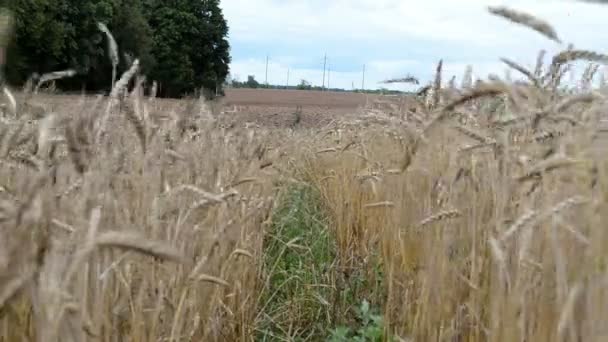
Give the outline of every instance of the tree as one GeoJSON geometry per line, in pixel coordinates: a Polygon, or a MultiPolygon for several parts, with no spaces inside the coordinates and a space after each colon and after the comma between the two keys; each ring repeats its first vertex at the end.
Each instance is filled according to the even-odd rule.
{"type": "Polygon", "coordinates": [[[12,34],[12,14],[2,7],[0,7],[0,83],[4,81],[3,72],[3,68],[4,64],[5,54],[6,47],[11,38],[12,34]]]}
{"type": "Polygon", "coordinates": [[[228,27],[221,10],[219,0],[47,0],[0,0],[0,7],[7,6],[15,15],[15,36],[8,48],[7,80],[12,84],[21,85],[34,73],[41,74],[57,70],[75,69],[79,76],[57,83],[60,88],[69,89],[108,90],[112,74],[112,64],[109,58],[107,38],[99,29],[98,22],[105,24],[117,42],[119,55],[118,75],[127,69],[134,58],[139,58],[144,73],[149,79],[159,81],[159,96],[179,96],[204,90],[209,94],[220,93],[229,72],[230,48],[227,38],[228,27]]]}
{"type": "Polygon", "coordinates": [[[312,89],[312,87],[310,83],[304,79],[303,78],[299,84],[298,83],[297,89],[300,90],[308,90],[312,89]]]}
{"type": "MultiPolygon", "coordinates": [[[[107,44],[104,43],[104,36],[97,26],[98,21],[108,25],[119,46],[119,50],[139,57],[144,67],[150,69],[153,65],[153,59],[150,53],[152,42],[152,33],[143,14],[141,0],[14,0],[8,1],[4,0],[15,15],[15,38],[8,51],[7,79],[14,84],[23,84],[33,73],[42,74],[48,72],[66,69],[75,69],[79,76],[59,82],[65,89],[78,89],[84,86],[88,89],[97,89],[109,87],[111,75],[111,65],[108,58],[107,44]]],[[[120,66],[123,70],[126,66],[123,59],[120,66]]]]}
{"type": "MultiPolygon", "coordinates": [[[[112,16],[107,25],[118,45],[119,61],[119,65],[118,69],[119,73],[123,72],[129,68],[135,58],[139,59],[141,67],[142,73],[146,74],[154,68],[155,64],[155,60],[152,54],[153,33],[143,13],[143,6],[141,0],[113,0],[112,7],[112,16]]],[[[88,76],[97,83],[92,88],[106,88],[110,85],[111,71],[111,65],[107,48],[105,48],[104,60],[99,69],[95,71],[95,74],[88,76]]]]}
{"type": "Polygon", "coordinates": [[[196,81],[197,86],[201,85],[206,89],[220,91],[223,83],[229,73],[229,66],[231,59],[229,52],[230,46],[227,40],[228,32],[228,26],[221,9],[219,0],[202,0],[202,12],[201,29],[202,35],[201,48],[195,51],[195,70],[197,77],[196,81]]]}
{"type": "Polygon", "coordinates": [[[146,14],[150,27],[154,29],[153,54],[157,61],[157,65],[149,76],[160,83],[160,95],[173,97],[193,92],[200,88],[214,92],[220,90],[229,72],[228,65],[230,61],[229,46],[227,39],[228,27],[221,11],[218,0],[194,0],[175,2],[169,2],[162,0],[146,0],[146,14]]]}
{"type": "Polygon", "coordinates": [[[112,0],[90,0],[85,2],[78,0],[65,0],[65,8],[61,10],[58,20],[62,21],[66,26],[65,35],[66,44],[62,52],[59,64],[52,68],[46,68],[39,70],[40,73],[71,68],[79,72],[77,77],[59,82],[70,89],[77,89],[83,87],[90,89],[95,89],[99,86],[95,78],[99,73],[110,74],[109,69],[104,68],[108,64],[106,55],[107,51],[103,33],[98,29],[97,22],[110,22],[113,12],[112,0]]]}
{"type": "Polygon", "coordinates": [[[0,3],[0,7],[7,6],[12,12],[14,16],[15,32],[7,51],[7,80],[12,83],[23,83],[32,73],[55,68],[62,63],[65,49],[71,43],[66,40],[68,29],[66,21],[62,19],[60,11],[66,9],[68,5],[67,0],[6,0],[0,3]]]}
{"type": "Polygon", "coordinates": [[[248,88],[257,88],[259,87],[259,83],[256,79],[255,81],[255,76],[251,75],[249,75],[247,80],[246,85],[248,88]]]}

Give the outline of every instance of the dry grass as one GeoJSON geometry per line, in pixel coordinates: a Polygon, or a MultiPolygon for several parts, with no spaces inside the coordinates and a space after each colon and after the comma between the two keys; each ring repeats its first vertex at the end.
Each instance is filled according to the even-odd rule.
{"type": "MultiPolygon", "coordinates": [[[[337,118],[325,128],[272,130],[240,124],[219,108],[195,99],[170,106],[153,97],[145,98],[138,87],[127,94],[125,87],[137,74],[137,63],[119,79],[110,98],[84,98],[64,106],[50,105],[43,95],[20,93],[0,123],[0,341],[261,341],[324,340],[339,326],[363,326],[356,311],[362,302],[378,310],[384,318],[380,327],[397,341],[604,341],[608,336],[604,321],[608,306],[608,235],[602,225],[608,220],[608,166],[602,122],[606,106],[606,93],[590,87],[596,68],[590,68],[580,89],[558,87],[565,67],[578,58],[602,63],[602,54],[571,49],[556,56],[545,77],[539,61],[534,73],[505,58],[504,62],[527,77],[525,86],[498,79],[473,85],[469,68],[460,87],[442,88],[442,61],[437,66],[435,80],[425,93],[390,106],[390,112],[367,107],[346,119],[337,118]]],[[[501,9],[500,14],[520,22],[524,15],[501,9]]],[[[534,21],[535,29],[546,27],[534,21]]]]}

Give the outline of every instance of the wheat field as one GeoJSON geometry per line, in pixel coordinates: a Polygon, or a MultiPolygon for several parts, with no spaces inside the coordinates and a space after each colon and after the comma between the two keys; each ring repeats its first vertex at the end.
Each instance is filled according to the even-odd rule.
{"type": "MultiPolygon", "coordinates": [[[[608,162],[604,125],[608,92],[599,66],[608,60],[606,55],[569,46],[544,66],[541,53],[534,71],[506,58],[504,63],[525,78],[522,83],[494,77],[475,81],[468,70],[459,86],[444,81],[440,62],[434,81],[403,105],[372,102],[347,117],[338,117],[322,127],[299,127],[297,112],[292,126],[279,129],[234,122],[223,106],[197,99],[168,103],[144,93],[137,63],[117,80],[110,97],[84,97],[51,106],[42,88],[30,84],[21,90],[4,88],[0,129],[0,341],[580,341],[606,341],[608,309],[608,232],[608,162]],[[561,80],[576,61],[590,63],[577,87],[561,86],[561,80]]],[[[557,33],[544,21],[503,7],[489,11],[559,41],[557,33]]]]}

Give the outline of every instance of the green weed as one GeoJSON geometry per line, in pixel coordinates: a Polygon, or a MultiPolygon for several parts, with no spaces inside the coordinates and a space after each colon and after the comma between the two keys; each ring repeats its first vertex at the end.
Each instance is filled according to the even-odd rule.
{"type": "Polygon", "coordinates": [[[261,321],[258,325],[259,336],[258,340],[266,341],[275,340],[318,340],[324,336],[332,322],[331,307],[333,289],[332,272],[332,264],[335,259],[335,248],[331,242],[326,215],[323,211],[318,193],[312,186],[298,185],[286,189],[281,197],[280,205],[273,214],[273,222],[265,240],[264,260],[266,283],[261,302],[261,321]]]}

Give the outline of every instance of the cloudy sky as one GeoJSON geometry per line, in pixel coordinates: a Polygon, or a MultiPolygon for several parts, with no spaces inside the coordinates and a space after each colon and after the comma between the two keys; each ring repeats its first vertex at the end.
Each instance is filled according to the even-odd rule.
{"type": "MultiPolygon", "coordinates": [[[[233,60],[231,67],[231,75],[245,81],[248,75],[255,75],[258,81],[264,82],[266,55],[270,57],[268,79],[270,84],[286,84],[289,69],[289,83],[293,85],[303,79],[317,85],[323,82],[323,55],[327,53],[330,71],[329,80],[331,87],[361,88],[363,65],[366,65],[365,88],[379,88],[382,80],[411,74],[425,82],[431,78],[437,61],[443,58],[446,77],[455,75],[459,81],[468,63],[473,65],[475,75],[483,79],[490,73],[504,75],[504,67],[497,59],[507,57],[530,67],[534,65],[538,51],[543,48],[551,54],[564,49],[568,43],[574,43],[577,48],[590,49],[603,52],[608,49],[606,31],[607,6],[579,2],[572,0],[517,0],[503,1],[481,0],[254,0],[222,0],[222,7],[229,25],[233,60]],[[557,44],[532,31],[510,23],[487,12],[488,5],[504,5],[527,12],[547,20],[554,26],[564,45],[557,44]]],[[[396,89],[408,89],[401,85],[395,85],[396,89]]]]}

